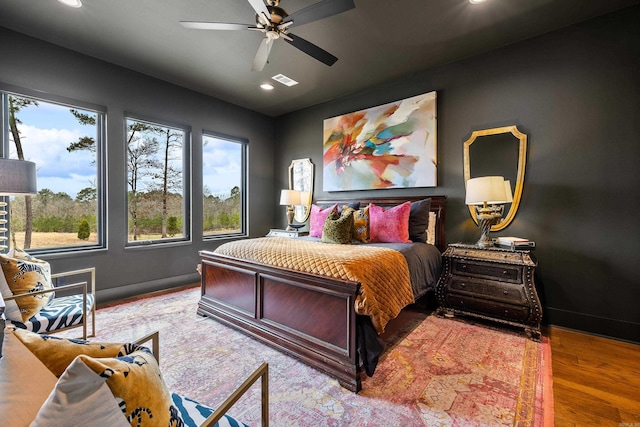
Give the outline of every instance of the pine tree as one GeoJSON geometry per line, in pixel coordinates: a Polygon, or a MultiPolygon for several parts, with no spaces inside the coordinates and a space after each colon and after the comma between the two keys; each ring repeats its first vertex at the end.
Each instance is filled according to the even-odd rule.
{"type": "Polygon", "coordinates": [[[90,235],[90,227],[88,221],[85,219],[80,222],[80,223],[78,227],[78,233],[77,235],[78,239],[84,240],[88,240],[88,239],[90,235]]]}

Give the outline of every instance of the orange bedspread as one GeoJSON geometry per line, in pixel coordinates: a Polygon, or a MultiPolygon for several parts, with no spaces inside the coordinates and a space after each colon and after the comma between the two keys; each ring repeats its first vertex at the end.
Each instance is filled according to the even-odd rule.
{"type": "Polygon", "coordinates": [[[387,248],[359,245],[339,245],[296,239],[273,237],[265,237],[225,243],[216,249],[215,253],[269,265],[361,283],[360,292],[356,299],[355,307],[356,313],[370,316],[373,324],[378,333],[382,333],[388,321],[398,315],[403,307],[415,301],[411,289],[409,272],[406,260],[400,252],[387,248]]]}

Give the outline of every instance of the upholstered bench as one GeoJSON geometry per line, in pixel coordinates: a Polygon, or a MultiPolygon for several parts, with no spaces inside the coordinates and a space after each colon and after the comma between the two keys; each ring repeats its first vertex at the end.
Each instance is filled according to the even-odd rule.
{"type": "Polygon", "coordinates": [[[266,363],[257,370],[217,409],[210,408],[184,396],[169,391],[164,383],[154,354],[158,355],[158,332],[153,333],[134,343],[101,343],[60,338],[7,327],[5,331],[5,351],[0,363],[0,393],[3,397],[0,407],[0,413],[9,417],[7,425],[49,426],[53,425],[78,426],[103,425],[116,426],[154,426],[158,425],[195,426],[244,426],[244,424],[227,415],[228,410],[251,385],[261,377],[262,393],[262,426],[268,426],[268,367],[266,363]],[[139,344],[152,340],[154,351],[139,344]]]}

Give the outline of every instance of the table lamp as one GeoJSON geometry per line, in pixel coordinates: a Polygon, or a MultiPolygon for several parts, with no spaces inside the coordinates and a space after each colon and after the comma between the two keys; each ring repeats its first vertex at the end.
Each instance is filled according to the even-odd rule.
{"type": "Polygon", "coordinates": [[[297,190],[293,190],[283,189],[281,192],[280,201],[280,205],[286,205],[287,207],[286,213],[287,221],[288,226],[287,226],[286,230],[291,231],[295,230],[297,228],[293,225],[294,215],[294,206],[301,205],[301,192],[297,190]]]}
{"type": "Polygon", "coordinates": [[[491,226],[497,223],[502,216],[504,208],[504,204],[512,202],[512,197],[510,183],[500,176],[486,176],[469,179],[466,183],[466,195],[465,204],[474,206],[476,210],[479,227],[481,231],[481,235],[476,245],[480,247],[490,247],[494,245],[490,237],[490,230],[491,226]]]}

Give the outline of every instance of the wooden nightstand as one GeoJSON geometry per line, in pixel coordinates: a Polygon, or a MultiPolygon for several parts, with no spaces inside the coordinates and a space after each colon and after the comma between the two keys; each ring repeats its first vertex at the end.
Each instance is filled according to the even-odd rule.
{"type": "Polygon", "coordinates": [[[530,250],[510,250],[498,248],[481,248],[473,245],[459,244],[450,244],[443,255],[443,272],[436,286],[436,295],[439,303],[438,314],[446,316],[457,314],[472,316],[523,328],[528,337],[536,340],[540,339],[540,324],[542,317],[542,309],[534,282],[534,273],[537,263],[530,250]]]}
{"type": "Polygon", "coordinates": [[[268,232],[267,237],[278,237],[297,238],[303,236],[307,236],[309,233],[305,231],[291,230],[275,229],[271,229],[269,233],[268,232]]]}

